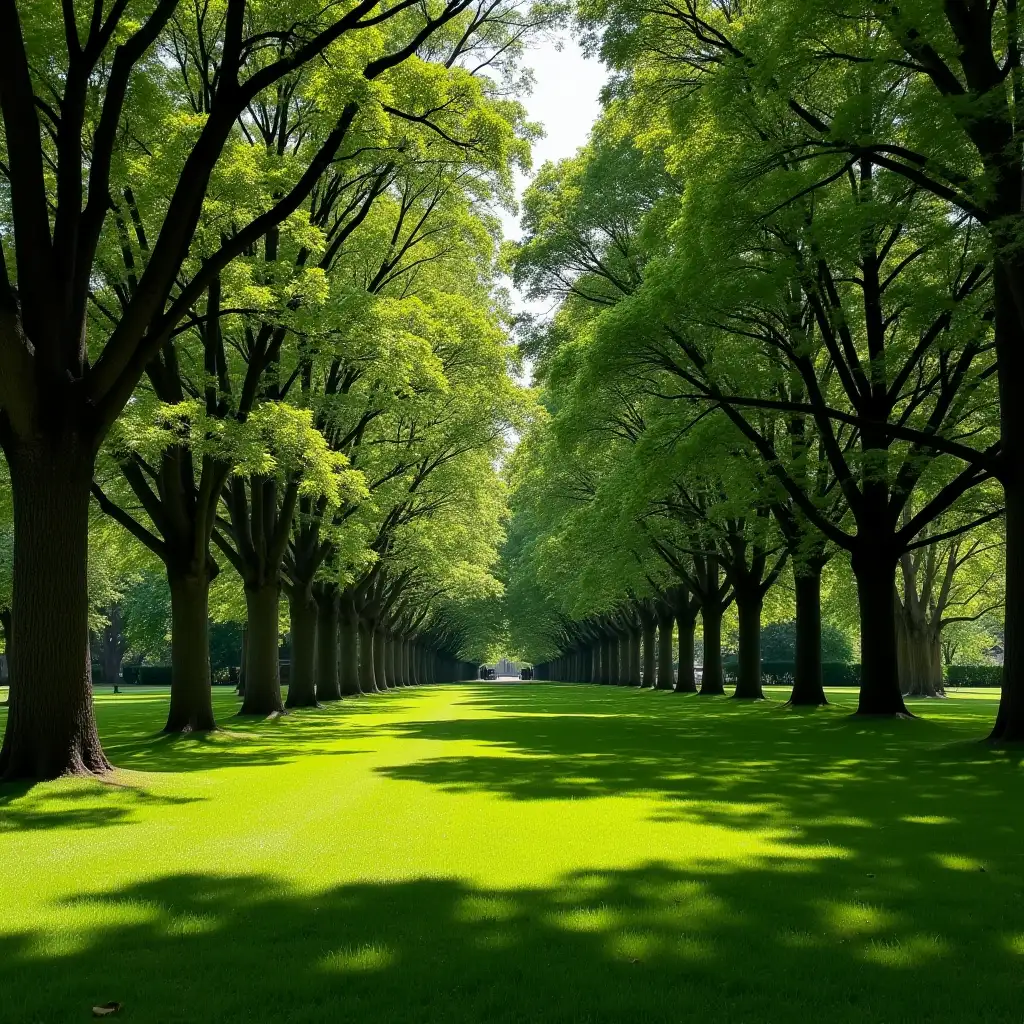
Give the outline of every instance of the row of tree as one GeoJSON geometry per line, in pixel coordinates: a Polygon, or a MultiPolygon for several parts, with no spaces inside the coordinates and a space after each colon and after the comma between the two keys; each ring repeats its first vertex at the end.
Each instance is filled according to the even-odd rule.
{"type": "Polygon", "coordinates": [[[1012,3],[883,5],[853,0],[698,0],[641,6],[602,0],[579,5],[579,18],[615,74],[589,145],[572,160],[543,168],[526,198],[526,239],[516,255],[516,279],[536,297],[557,300],[555,316],[526,329],[550,416],[531,431],[513,463],[514,517],[509,552],[511,618],[524,650],[571,678],[636,681],[639,649],[653,659],[655,631],[663,635],[661,685],[667,685],[672,622],[679,638],[679,689],[693,689],[693,635],[699,616],[703,635],[703,692],[722,692],[722,616],[734,613],[738,636],[737,697],[760,697],[760,628],[764,613],[796,620],[794,703],[822,703],[820,639],[823,613],[854,607],[861,662],[860,713],[906,714],[903,693],[940,691],[942,631],[1005,612],[1004,681],[995,738],[1024,740],[1024,670],[1016,620],[1021,604],[1020,444],[1014,392],[1022,349],[1020,144],[1021,29],[1012,3]]]}
{"type": "Polygon", "coordinates": [[[5,5],[0,15],[0,424],[11,580],[4,625],[12,682],[0,774],[10,778],[106,770],[91,703],[90,616],[107,601],[99,587],[97,508],[121,528],[113,549],[162,566],[169,588],[172,679],[168,732],[214,729],[208,658],[211,591],[223,617],[246,622],[244,713],[267,715],[283,709],[278,657],[282,593],[287,599],[292,651],[288,705],[301,706],[384,685],[463,673],[460,661],[480,639],[480,617],[466,602],[496,593],[493,573],[505,499],[494,468],[509,432],[523,420],[528,398],[516,385],[498,276],[494,204],[509,204],[513,167],[526,167],[533,131],[516,99],[524,42],[558,18],[559,6],[500,0],[368,0],[327,6],[242,0],[195,3],[180,0],[76,0],[5,5]]]}

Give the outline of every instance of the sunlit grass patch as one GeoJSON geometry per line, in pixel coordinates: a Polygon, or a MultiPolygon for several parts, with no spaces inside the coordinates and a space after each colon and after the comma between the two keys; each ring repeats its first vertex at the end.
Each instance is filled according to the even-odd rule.
{"type": "Polygon", "coordinates": [[[370,943],[357,947],[352,947],[334,951],[324,956],[319,963],[320,968],[327,971],[354,972],[368,972],[384,970],[395,962],[395,952],[378,943],[370,943]]]}

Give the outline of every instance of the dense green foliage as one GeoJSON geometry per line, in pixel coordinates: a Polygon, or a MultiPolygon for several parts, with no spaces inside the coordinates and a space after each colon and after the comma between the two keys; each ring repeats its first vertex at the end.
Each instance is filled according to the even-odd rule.
{"type": "Polygon", "coordinates": [[[822,659],[861,662],[860,713],[905,714],[904,694],[941,695],[944,663],[1002,648],[1006,667],[995,739],[1024,737],[1024,667],[1014,652],[1021,525],[1014,525],[1019,438],[1010,419],[1024,307],[1003,288],[1006,274],[1019,282],[1020,192],[996,218],[993,196],[1005,173],[978,122],[1004,140],[1014,129],[1020,70],[1020,26],[1010,4],[881,7],[871,3],[791,0],[642,6],[601,0],[578,7],[591,44],[616,74],[589,144],[572,158],[541,168],[524,201],[526,238],[514,254],[514,275],[531,296],[556,301],[554,316],[523,326],[548,415],[534,424],[510,465],[514,512],[508,548],[510,619],[516,644],[549,677],[629,684],[723,692],[723,653],[735,649],[737,697],[761,697],[762,636],[762,622],[794,621],[795,703],[822,704],[822,659]],[[828,632],[846,634],[859,649],[839,656],[823,649],[828,632]],[[699,616],[703,664],[694,664],[699,616]]]}

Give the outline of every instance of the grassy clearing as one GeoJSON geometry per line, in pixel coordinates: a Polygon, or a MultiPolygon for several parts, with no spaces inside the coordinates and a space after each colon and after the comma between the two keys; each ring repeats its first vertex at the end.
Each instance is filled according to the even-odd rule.
{"type": "Polygon", "coordinates": [[[158,739],[167,697],[158,693],[98,696],[101,734],[120,772],[114,785],[68,781],[0,791],[0,1022],[87,1020],[92,1004],[119,999],[125,1020],[166,1024],[182,1021],[728,1021],[1019,1021],[1024,945],[1024,774],[1018,757],[979,744],[996,711],[993,695],[972,693],[916,707],[918,721],[866,722],[847,717],[854,698],[848,690],[828,709],[802,713],[781,707],[782,693],[768,705],[593,687],[476,685],[395,693],[262,723],[232,722],[233,696],[216,696],[227,730],[209,739],[158,739]]]}

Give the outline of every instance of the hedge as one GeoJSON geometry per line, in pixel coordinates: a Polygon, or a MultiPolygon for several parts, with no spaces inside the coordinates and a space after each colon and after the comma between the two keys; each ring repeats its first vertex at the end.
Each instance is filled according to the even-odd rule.
{"type": "Polygon", "coordinates": [[[128,684],[151,686],[169,686],[171,682],[171,669],[170,665],[137,666],[125,665],[122,669],[123,681],[128,684]]]}
{"type": "MultiPolygon", "coordinates": [[[[171,686],[171,667],[167,665],[140,666],[124,665],[122,669],[123,682],[130,685],[153,686],[171,686]]],[[[222,675],[218,674],[213,680],[214,685],[236,685],[238,678],[232,679],[229,671],[222,675]]],[[[281,682],[284,687],[288,685],[290,673],[290,663],[283,660],[280,664],[281,682]]]]}
{"type": "Polygon", "coordinates": [[[946,667],[946,679],[949,684],[955,686],[1000,687],[1002,680],[1002,665],[987,664],[985,665],[955,665],[946,667]]]}
{"type": "MultiPolygon", "coordinates": [[[[860,667],[859,663],[823,662],[822,667],[823,684],[827,686],[860,686],[860,667]]],[[[762,681],[764,685],[792,685],[796,665],[791,661],[762,661],[762,681]]],[[[726,679],[735,682],[736,674],[735,664],[726,668],[726,679]]]]}
{"type": "MultiPolygon", "coordinates": [[[[946,682],[952,686],[997,687],[1001,685],[1002,665],[948,666],[945,671],[946,682]]],[[[826,663],[822,664],[823,683],[827,686],[860,686],[860,663],[826,663]]],[[[763,661],[762,666],[762,681],[764,685],[792,685],[795,667],[793,662],[781,661],[763,661]]],[[[735,667],[731,665],[726,673],[728,681],[735,681],[735,667]]]]}

